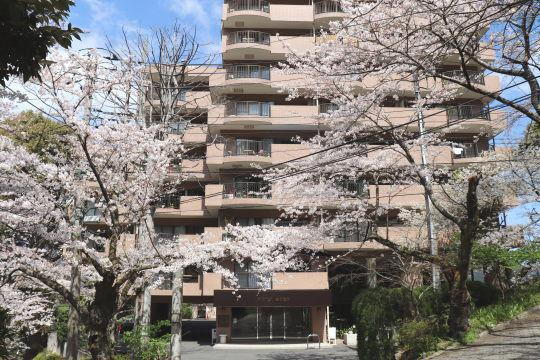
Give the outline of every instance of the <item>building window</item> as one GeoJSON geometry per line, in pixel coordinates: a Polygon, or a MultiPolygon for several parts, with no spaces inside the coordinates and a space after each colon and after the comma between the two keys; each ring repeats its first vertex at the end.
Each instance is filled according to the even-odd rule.
{"type": "Polygon", "coordinates": [[[252,266],[251,262],[247,262],[243,264],[235,263],[234,266],[234,272],[235,276],[238,280],[238,284],[239,288],[246,289],[257,289],[262,288],[261,284],[261,279],[260,275],[253,273],[252,266]]]}

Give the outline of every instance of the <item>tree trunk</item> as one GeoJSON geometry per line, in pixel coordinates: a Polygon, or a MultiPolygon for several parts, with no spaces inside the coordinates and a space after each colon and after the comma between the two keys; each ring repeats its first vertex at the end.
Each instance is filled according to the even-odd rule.
{"type": "Polygon", "coordinates": [[[467,216],[464,222],[460,226],[460,245],[458,255],[458,259],[454,277],[454,285],[450,290],[450,311],[448,323],[450,334],[453,338],[462,339],[469,327],[469,318],[471,311],[471,299],[467,287],[467,280],[469,275],[473,244],[476,239],[479,221],[477,190],[478,184],[480,180],[478,176],[472,176],[469,180],[467,196],[467,216]]]}
{"type": "Polygon", "coordinates": [[[113,360],[113,353],[111,345],[109,341],[109,336],[107,328],[100,331],[96,332],[90,334],[88,340],[88,347],[91,354],[91,360],[113,360]]]}
{"type": "MultiPolygon", "coordinates": [[[[77,312],[73,306],[70,306],[69,310],[67,328],[67,340],[65,358],[68,360],[78,360],[79,342],[79,316],[77,312]]],[[[80,273],[79,264],[77,263],[72,265],[71,274],[71,279],[70,290],[74,297],[78,299],[80,295],[80,273]]]]}
{"type": "Polygon", "coordinates": [[[466,281],[463,286],[460,280],[453,289],[450,290],[450,311],[448,321],[449,330],[452,337],[456,339],[462,339],[469,326],[469,318],[471,311],[471,300],[470,295],[466,286],[466,281]]]}
{"type": "Polygon", "coordinates": [[[172,293],[171,316],[171,345],[170,343],[171,351],[171,360],[181,360],[182,322],[182,315],[183,269],[179,269],[174,275],[172,285],[172,293]]]}

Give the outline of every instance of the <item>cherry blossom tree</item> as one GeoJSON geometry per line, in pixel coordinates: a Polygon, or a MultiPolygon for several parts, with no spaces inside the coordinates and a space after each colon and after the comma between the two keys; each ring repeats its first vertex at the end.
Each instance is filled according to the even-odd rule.
{"type": "Polygon", "coordinates": [[[163,271],[170,272],[194,263],[205,269],[220,267],[213,260],[223,256],[224,247],[219,244],[210,245],[200,241],[190,243],[176,238],[169,241],[152,241],[146,246],[136,248],[128,234],[140,224],[157,199],[165,184],[169,162],[183,152],[180,141],[162,137],[160,125],[146,126],[139,115],[137,86],[145,79],[138,64],[130,58],[116,61],[102,57],[98,52],[89,50],[86,54],[55,52],[41,75],[41,82],[28,82],[23,85],[29,104],[68,129],[63,140],[69,144],[69,154],[58,153],[53,162],[43,162],[39,157],[5,137],[0,137],[0,154],[3,180],[0,187],[0,225],[4,230],[0,242],[2,288],[23,291],[26,297],[36,299],[33,306],[23,307],[21,301],[9,302],[10,311],[21,318],[30,318],[43,295],[55,296],[70,304],[89,333],[88,344],[93,359],[112,359],[113,332],[116,317],[130,306],[132,295],[145,278],[154,278],[163,271]],[[81,288],[79,295],[70,284],[73,264],[79,267],[81,288]],[[30,284],[33,292],[26,291],[30,284]]]}

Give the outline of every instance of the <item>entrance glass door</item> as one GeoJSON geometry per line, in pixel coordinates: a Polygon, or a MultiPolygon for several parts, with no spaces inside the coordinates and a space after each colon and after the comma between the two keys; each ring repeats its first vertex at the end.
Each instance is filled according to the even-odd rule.
{"type": "Polygon", "coordinates": [[[278,307],[263,307],[261,308],[232,308],[232,340],[285,341],[292,340],[290,341],[300,340],[305,341],[306,336],[311,332],[311,309],[306,307],[292,307],[288,308],[278,307]]]}
{"type": "Polygon", "coordinates": [[[289,340],[300,339],[305,339],[310,332],[311,328],[311,315],[310,308],[290,308],[285,310],[285,339],[289,340]]]}

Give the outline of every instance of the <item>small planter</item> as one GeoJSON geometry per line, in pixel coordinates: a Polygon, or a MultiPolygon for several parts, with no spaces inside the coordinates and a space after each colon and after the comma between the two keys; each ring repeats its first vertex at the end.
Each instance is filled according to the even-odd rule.
{"type": "Polygon", "coordinates": [[[344,344],[348,345],[349,346],[357,346],[357,334],[355,333],[346,333],[344,336],[344,344]]]}

